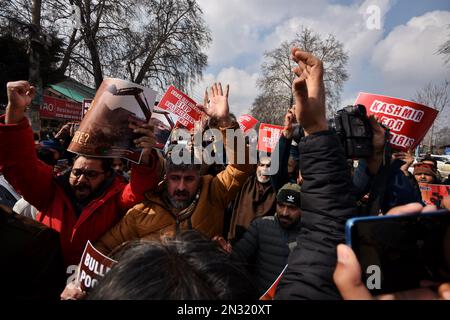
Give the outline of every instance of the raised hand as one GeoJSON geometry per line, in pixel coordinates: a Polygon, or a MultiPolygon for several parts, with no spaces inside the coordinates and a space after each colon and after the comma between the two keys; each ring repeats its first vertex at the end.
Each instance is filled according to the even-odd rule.
{"type": "Polygon", "coordinates": [[[408,171],[409,167],[413,164],[414,160],[414,158],[412,150],[411,149],[407,151],[409,152],[398,152],[393,154],[392,157],[394,159],[399,159],[405,162],[405,164],[401,166],[402,173],[403,171],[405,175],[408,175],[408,171]]]}
{"type": "Polygon", "coordinates": [[[130,122],[129,127],[133,129],[133,133],[137,135],[142,135],[141,137],[134,140],[136,147],[143,149],[141,161],[144,164],[149,164],[150,160],[150,155],[154,146],[156,145],[156,138],[154,134],[154,126],[150,124],[146,123],[136,123],[130,122]]]}
{"type": "Polygon", "coordinates": [[[33,98],[35,94],[35,88],[26,81],[7,82],[7,89],[8,103],[6,111],[5,124],[14,124],[20,122],[24,117],[25,112],[26,108],[30,105],[33,98]]]}
{"type": "Polygon", "coordinates": [[[325,113],[325,92],[323,78],[323,62],[310,53],[301,50],[297,48],[292,48],[292,58],[298,65],[292,70],[298,77],[293,81],[292,88],[296,103],[296,117],[298,122],[304,129],[306,135],[316,132],[328,129],[325,113]]]}
{"type": "Polygon", "coordinates": [[[295,110],[294,109],[296,108],[292,108],[288,110],[285,116],[284,123],[284,125],[283,136],[288,139],[291,139],[293,135],[294,127],[293,129],[293,124],[295,121],[295,113],[294,115],[295,110]]]}
{"type": "Polygon", "coordinates": [[[224,127],[230,124],[228,97],[229,93],[229,85],[226,86],[225,91],[223,91],[221,83],[217,83],[213,84],[210,89],[210,93],[208,96],[208,90],[205,91],[204,104],[203,106],[199,105],[197,107],[201,110],[208,116],[215,119],[219,122],[219,126],[224,127]]]}

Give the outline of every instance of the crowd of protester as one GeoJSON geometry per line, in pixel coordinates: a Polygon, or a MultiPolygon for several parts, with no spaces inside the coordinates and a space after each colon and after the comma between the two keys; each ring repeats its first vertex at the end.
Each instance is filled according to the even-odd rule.
{"type": "MultiPolygon", "coordinates": [[[[370,116],[373,151],[371,156],[357,161],[348,160],[336,132],[331,129],[325,116],[325,94],[322,62],[308,52],[292,48],[292,58],[297,65],[293,71],[296,75],[292,89],[296,104],[286,112],[283,134],[274,150],[280,162],[276,174],[269,174],[273,159],[261,156],[255,166],[247,156],[243,164],[235,160],[236,144],[226,141],[225,130],[238,130],[239,125],[229,112],[228,85],[224,90],[220,83],[212,85],[207,101],[209,106],[199,106],[208,120],[206,127],[219,129],[223,136],[228,165],[211,165],[175,162],[170,155],[154,149],[155,139],[152,125],[133,126],[133,132],[142,136],[134,142],[143,149],[141,163],[131,165],[122,159],[99,158],[72,154],[66,150],[74,133],[74,123],[69,123],[53,134],[46,132],[42,141],[36,144],[25,110],[32,100],[35,89],[26,81],[8,82],[8,104],[5,115],[0,117],[0,172],[22,197],[13,208],[0,207],[1,266],[0,272],[8,275],[2,291],[6,298],[33,299],[259,299],[287,265],[276,291],[275,299],[374,299],[361,282],[359,264],[351,248],[345,245],[345,223],[349,218],[373,215],[399,214],[437,209],[423,204],[418,183],[446,183],[439,174],[436,161],[427,156],[415,164],[412,152],[401,152],[389,149],[387,129],[370,116]],[[100,251],[118,261],[91,292],[82,292],[74,275],[88,240],[100,251]]],[[[450,285],[445,283],[437,287],[418,288],[413,295],[393,293],[387,297],[446,298],[450,292],[450,285]]],[[[450,208],[449,198],[444,198],[441,207],[450,208]]]]}

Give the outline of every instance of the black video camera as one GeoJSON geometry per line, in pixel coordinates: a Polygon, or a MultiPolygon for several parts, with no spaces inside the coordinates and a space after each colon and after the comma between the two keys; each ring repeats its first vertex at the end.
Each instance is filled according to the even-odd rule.
{"type": "Polygon", "coordinates": [[[364,105],[359,104],[354,106],[348,106],[338,111],[334,118],[329,120],[330,127],[334,129],[339,137],[343,146],[348,159],[354,159],[367,158],[371,156],[373,152],[373,145],[372,140],[373,134],[371,126],[368,119],[366,109],[364,105]]]}

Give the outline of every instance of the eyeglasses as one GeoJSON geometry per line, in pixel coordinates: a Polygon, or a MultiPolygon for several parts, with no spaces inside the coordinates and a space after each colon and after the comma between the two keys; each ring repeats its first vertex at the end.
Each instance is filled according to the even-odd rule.
{"type": "Polygon", "coordinates": [[[89,179],[94,179],[98,177],[100,175],[106,173],[102,171],[91,170],[87,170],[76,168],[77,169],[72,169],[71,172],[74,176],[79,177],[82,175],[89,179]]]}

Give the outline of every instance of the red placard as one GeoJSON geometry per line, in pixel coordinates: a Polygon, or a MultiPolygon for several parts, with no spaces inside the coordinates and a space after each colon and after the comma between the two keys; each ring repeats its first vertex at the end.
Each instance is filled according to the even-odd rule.
{"type": "Polygon", "coordinates": [[[39,113],[41,118],[46,118],[62,120],[81,120],[81,115],[82,107],[81,103],[69,101],[48,96],[43,96],[43,103],[40,107],[39,113]]]}
{"type": "Polygon", "coordinates": [[[276,291],[276,289],[284,273],[288,266],[289,265],[286,265],[281,272],[277,278],[267,291],[258,299],[261,300],[274,300],[276,291]]]}
{"type": "Polygon", "coordinates": [[[202,113],[196,106],[196,102],[188,96],[182,92],[171,85],[167,90],[160,102],[159,101],[158,107],[171,112],[178,116],[178,123],[182,125],[188,129],[188,130],[192,130],[196,121],[200,120],[202,113]]]}
{"type": "Polygon", "coordinates": [[[450,185],[428,184],[423,183],[419,183],[420,188],[422,196],[422,200],[428,205],[436,205],[438,208],[442,207],[441,204],[443,198],[450,195],[450,185]]]}
{"type": "Polygon", "coordinates": [[[85,115],[89,109],[93,101],[93,99],[83,99],[82,105],[81,118],[84,118],[85,115]]]}
{"type": "Polygon", "coordinates": [[[390,143],[394,149],[405,151],[416,148],[422,140],[437,117],[438,111],[427,106],[406,100],[385,96],[366,93],[360,93],[354,104],[361,104],[365,106],[368,114],[377,116],[380,122],[390,128],[390,143]]]}
{"type": "Polygon", "coordinates": [[[108,272],[117,261],[113,260],[99,252],[88,240],[79,265],[80,271],[79,269],[78,279],[80,286],[81,290],[86,291],[90,291],[98,282],[108,272]]]}
{"type": "Polygon", "coordinates": [[[284,127],[275,125],[267,124],[261,124],[259,129],[258,144],[258,150],[264,152],[271,153],[275,147],[283,131],[284,127]]]}
{"type": "Polygon", "coordinates": [[[244,132],[245,133],[252,128],[258,123],[258,120],[250,115],[244,114],[239,117],[238,122],[240,126],[240,127],[244,132]]]}

